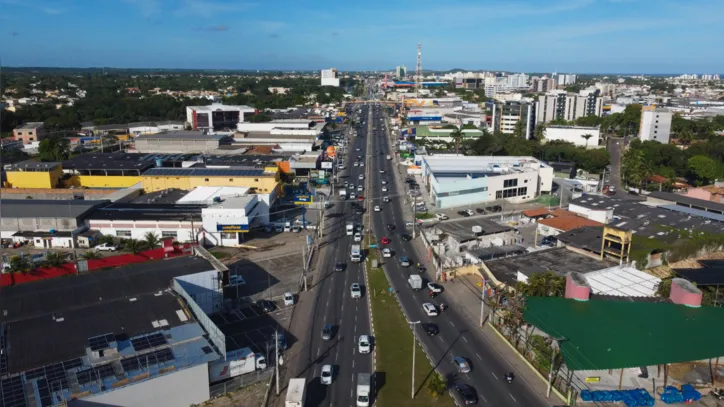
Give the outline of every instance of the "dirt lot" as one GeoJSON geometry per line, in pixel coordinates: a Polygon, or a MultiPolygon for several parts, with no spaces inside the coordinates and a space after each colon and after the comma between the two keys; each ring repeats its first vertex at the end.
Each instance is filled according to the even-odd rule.
{"type": "Polygon", "coordinates": [[[267,386],[267,382],[260,382],[253,385],[246,387],[239,391],[234,393],[230,393],[226,395],[204,403],[203,406],[216,407],[258,407],[262,404],[267,386]]]}

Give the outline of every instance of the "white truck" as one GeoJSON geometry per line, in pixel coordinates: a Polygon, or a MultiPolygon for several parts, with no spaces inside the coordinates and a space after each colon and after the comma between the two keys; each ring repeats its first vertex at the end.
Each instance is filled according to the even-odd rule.
{"type": "Polygon", "coordinates": [[[285,403],[285,407],[303,407],[304,405],[306,387],[306,383],[305,379],[301,378],[294,378],[290,379],[286,396],[285,403]]]}
{"type": "Polygon", "coordinates": [[[367,373],[359,373],[357,379],[357,401],[356,405],[359,407],[370,407],[371,380],[371,375],[367,373]]]}
{"type": "Polygon", "coordinates": [[[213,383],[256,371],[266,369],[266,361],[264,356],[260,354],[255,354],[249,347],[227,352],[225,359],[221,359],[214,362],[209,365],[209,381],[213,383]]]}
{"type": "Polygon", "coordinates": [[[352,245],[351,250],[350,258],[351,262],[359,263],[362,260],[361,245],[352,245]]]}
{"type": "Polygon", "coordinates": [[[354,225],[352,222],[348,222],[346,225],[346,235],[351,236],[354,234],[354,225]]]}
{"type": "Polygon", "coordinates": [[[423,281],[420,275],[413,274],[409,276],[408,281],[409,284],[413,290],[418,290],[422,289],[423,283],[423,281]]]}
{"type": "Polygon", "coordinates": [[[339,196],[341,200],[346,200],[347,198],[347,190],[345,189],[339,189],[339,196]]]}
{"type": "Polygon", "coordinates": [[[386,155],[386,159],[389,160],[391,160],[391,155],[387,154],[389,155],[386,155]]]}

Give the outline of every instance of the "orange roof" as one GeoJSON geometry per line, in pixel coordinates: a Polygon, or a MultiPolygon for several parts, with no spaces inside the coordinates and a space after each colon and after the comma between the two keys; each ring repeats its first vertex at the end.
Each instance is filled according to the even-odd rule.
{"type": "Polygon", "coordinates": [[[550,212],[551,215],[555,217],[574,216],[580,216],[575,213],[571,211],[564,209],[560,208],[556,208],[550,212]]]}
{"type": "Polygon", "coordinates": [[[724,195],[724,187],[718,187],[715,185],[707,185],[700,188],[712,194],[720,194],[724,195]]]}
{"type": "Polygon", "coordinates": [[[539,207],[541,208],[535,208],[523,211],[522,214],[528,217],[537,217],[544,216],[549,214],[549,210],[548,209],[544,207],[539,207]]]}
{"type": "Polygon", "coordinates": [[[654,174],[647,179],[650,181],[656,183],[665,183],[669,180],[667,178],[660,175],[658,175],[654,174]]]}
{"type": "Polygon", "coordinates": [[[273,148],[272,146],[264,145],[255,145],[246,153],[249,154],[257,154],[268,155],[272,153],[273,148]]]}
{"type": "Polygon", "coordinates": [[[588,226],[598,227],[599,226],[603,226],[603,224],[580,216],[564,216],[562,217],[557,217],[539,220],[538,224],[546,226],[565,232],[575,229],[588,226]]]}

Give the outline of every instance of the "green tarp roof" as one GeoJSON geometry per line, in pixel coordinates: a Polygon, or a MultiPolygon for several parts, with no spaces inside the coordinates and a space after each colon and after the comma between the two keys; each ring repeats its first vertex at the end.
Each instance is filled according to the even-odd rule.
{"type": "Polygon", "coordinates": [[[668,303],[637,302],[605,300],[592,300],[584,302],[556,297],[528,297],[524,314],[525,321],[558,340],[566,365],[573,370],[598,370],[635,367],[709,359],[724,356],[724,308],[705,307],[695,308],[668,303]]]}

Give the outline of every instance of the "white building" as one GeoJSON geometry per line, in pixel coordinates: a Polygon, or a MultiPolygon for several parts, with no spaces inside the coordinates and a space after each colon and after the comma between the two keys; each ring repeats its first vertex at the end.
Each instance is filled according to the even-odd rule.
{"type": "Polygon", "coordinates": [[[257,109],[243,105],[235,105],[212,104],[205,106],[190,106],[186,107],[186,112],[187,122],[193,130],[206,130],[219,131],[227,129],[235,129],[238,123],[246,122],[248,118],[258,113],[257,109]]]}
{"type": "Polygon", "coordinates": [[[321,70],[321,86],[327,86],[340,87],[340,81],[338,76],[338,72],[336,68],[330,68],[332,69],[321,70]]]}
{"type": "Polygon", "coordinates": [[[507,76],[506,80],[508,89],[527,88],[528,84],[528,75],[523,73],[518,74],[512,74],[507,76]]]}
{"type": "Polygon", "coordinates": [[[551,193],[554,168],[532,157],[488,156],[421,156],[421,169],[424,183],[428,186],[429,194],[438,209],[485,203],[504,199],[512,203],[522,203],[536,198],[542,193],[551,193]]]}
{"type": "Polygon", "coordinates": [[[576,83],[577,77],[575,74],[559,74],[558,77],[558,84],[561,85],[571,85],[576,83]]]}
{"type": "Polygon", "coordinates": [[[597,127],[571,126],[547,126],[545,133],[545,141],[561,141],[570,142],[578,146],[590,148],[598,148],[600,143],[600,129],[597,127]],[[583,138],[587,135],[591,135],[591,138],[583,138]]]}
{"type": "Polygon", "coordinates": [[[129,132],[135,136],[147,134],[155,134],[166,131],[175,131],[184,130],[184,123],[180,121],[160,121],[158,122],[143,122],[129,123],[128,126],[129,132]]]}
{"type": "Polygon", "coordinates": [[[642,141],[657,141],[661,143],[668,144],[670,139],[671,125],[673,115],[671,111],[663,108],[658,108],[654,105],[650,106],[643,106],[641,114],[641,119],[639,133],[639,139],[642,141]]]}
{"type": "Polygon", "coordinates": [[[578,118],[593,115],[598,116],[602,116],[602,98],[595,93],[590,93],[587,95],[582,95],[568,94],[564,92],[552,92],[540,97],[536,103],[537,123],[546,123],[558,119],[569,121],[574,121],[578,118]]]}

